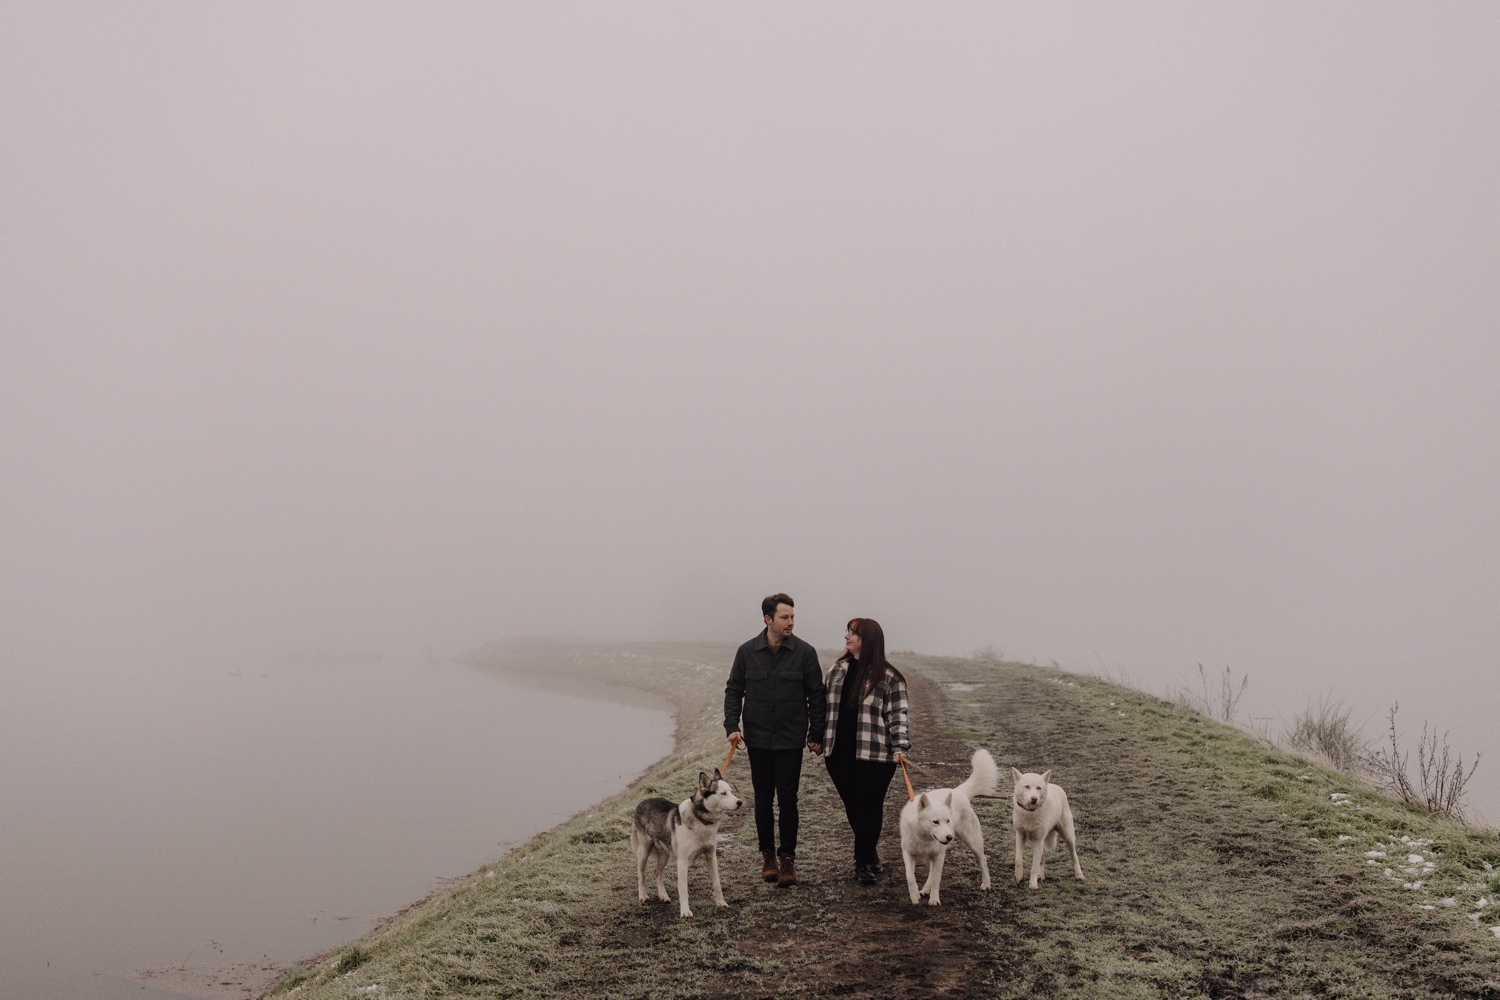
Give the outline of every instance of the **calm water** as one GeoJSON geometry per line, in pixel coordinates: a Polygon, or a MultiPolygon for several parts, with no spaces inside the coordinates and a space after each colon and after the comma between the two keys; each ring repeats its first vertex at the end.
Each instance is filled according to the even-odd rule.
{"type": "Polygon", "coordinates": [[[254,662],[223,670],[199,663],[178,668],[6,671],[0,681],[0,998],[100,998],[240,995],[245,992],[212,987],[213,971],[245,963],[287,963],[358,935],[395,910],[613,792],[671,748],[672,724],[667,712],[533,689],[458,665],[413,657],[254,662]],[[607,744],[607,755],[573,738],[586,733],[607,744]]]}

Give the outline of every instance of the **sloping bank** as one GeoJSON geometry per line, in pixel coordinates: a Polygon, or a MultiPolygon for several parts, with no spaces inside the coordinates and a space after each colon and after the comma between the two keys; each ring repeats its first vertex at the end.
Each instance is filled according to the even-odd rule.
{"type": "MultiPolygon", "coordinates": [[[[779,891],[758,881],[753,821],[747,814],[727,824],[721,866],[729,908],[711,906],[705,872],[693,869],[694,918],[680,921],[674,904],[638,904],[627,833],[633,804],[647,793],[685,798],[697,774],[722,760],[724,744],[718,721],[728,646],[518,647],[501,645],[474,654],[479,667],[531,671],[553,684],[624,684],[668,699],[678,712],[677,748],[622,794],[529,841],[452,889],[432,896],[365,937],[287,974],[268,997],[788,996],[1500,998],[1500,856],[1498,838],[1404,808],[1355,782],[1151,697],[1098,680],[1035,667],[903,654],[893,658],[913,682],[915,757],[954,783],[964,776],[973,746],[987,746],[1001,763],[1054,771],[1076,811],[1086,882],[1074,882],[1060,862],[1037,893],[1010,881],[1013,844],[1006,798],[980,803],[995,889],[981,894],[972,856],[959,847],[949,855],[940,909],[907,903],[893,820],[905,789],[893,789],[883,854],[889,874],[866,890],[851,880],[847,827],[822,766],[810,758],[804,772],[799,887],[779,891]]],[[[748,772],[738,756],[729,775],[748,794],[748,772]]]]}

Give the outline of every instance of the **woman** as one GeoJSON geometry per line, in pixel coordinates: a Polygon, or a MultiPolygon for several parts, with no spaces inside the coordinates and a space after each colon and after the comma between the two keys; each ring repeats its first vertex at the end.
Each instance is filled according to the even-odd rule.
{"type": "Polygon", "coordinates": [[[883,822],[885,796],[897,765],[911,749],[908,734],[909,701],[905,679],[886,659],[883,629],[874,619],[854,618],[847,624],[846,651],[832,666],[826,680],[828,707],[823,743],[826,768],[843,802],[854,837],[855,878],[863,885],[873,884],[882,869],[876,848],[883,822]]]}

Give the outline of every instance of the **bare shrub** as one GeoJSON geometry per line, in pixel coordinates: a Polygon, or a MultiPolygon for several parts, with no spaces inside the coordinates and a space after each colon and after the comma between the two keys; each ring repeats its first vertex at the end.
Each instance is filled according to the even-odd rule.
{"type": "Polygon", "coordinates": [[[988,643],[981,647],[977,647],[971,655],[972,659],[985,662],[1001,662],[1004,657],[1004,651],[993,643],[988,643]]]}
{"type": "Polygon", "coordinates": [[[1234,724],[1237,715],[1239,703],[1248,685],[1248,674],[1235,684],[1230,666],[1226,666],[1215,684],[1211,683],[1201,662],[1197,667],[1200,678],[1200,691],[1180,686],[1170,693],[1169,700],[1180,707],[1187,709],[1228,724],[1234,724]]]}
{"type": "Polygon", "coordinates": [[[1249,733],[1268,746],[1276,746],[1276,741],[1272,734],[1271,727],[1274,717],[1251,717],[1245,727],[1249,733]]]}
{"type": "Polygon", "coordinates": [[[1477,754],[1466,771],[1461,756],[1454,758],[1450,750],[1447,731],[1443,732],[1440,742],[1438,732],[1425,721],[1417,749],[1418,763],[1416,781],[1412,780],[1409,767],[1410,752],[1402,750],[1396,720],[1399,704],[1393,704],[1389,712],[1388,746],[1374,751],[1366,759],[1369,769],[1404,803],[1450,819],[1463,820],[1467,785],[1477,768],[1481,754],[1477,754]]]}
{"type": "Polygon", "coordinates": [[[1345,774],[1356,775],[1366,771],[1371,752],[1364,739],[1361,726],[1354,725],[1351,720],[1352,708],[1326,694],[1296,716],[1291,729],[1287,734],[1287,742],[1293,748],[1326,761],[1332,768],[1345,774]]]}
{"type": "Polygon", "coordinates": [[[1099,669],[1090,671],[1091,675],[1110,682],[1122,687],[1140,691],[1145,690],[1142,686],[1136,683],[1127,670],[1122,667],[1110,668],[1096,649],[1094,654],[1099,663],[1099,669]]]}

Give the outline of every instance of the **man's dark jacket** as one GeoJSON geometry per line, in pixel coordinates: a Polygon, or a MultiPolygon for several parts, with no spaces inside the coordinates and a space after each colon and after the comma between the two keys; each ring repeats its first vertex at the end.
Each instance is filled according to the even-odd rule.
{"type": "Polygon", "coordinates": [[[756,749],[799,749],[809,741],[822,741],[826,712],[826,698],[821,668],[814,647],[791,634],[773,655],[765,630],[738,648],[725,689],[724,724],[727,734],[740,729],[746,745],[756,749]]]}

